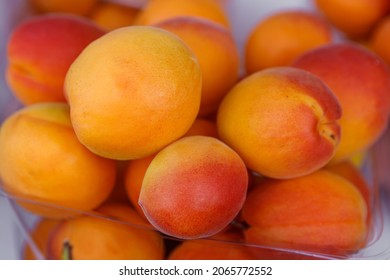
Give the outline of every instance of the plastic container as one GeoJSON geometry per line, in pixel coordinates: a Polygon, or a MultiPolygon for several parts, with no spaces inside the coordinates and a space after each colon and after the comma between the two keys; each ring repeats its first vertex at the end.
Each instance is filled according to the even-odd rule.
{"type": "MultiPolygon", "coordinates": [[[[370,226],[367,247],[347,257],[350,259],[390,259],[390,195],[389,190],[380,186],[384,182],[382,173],[378,173],[378,164],[383,153],[377,153],[374,147],[373,152],[368,156],[362,167],[363,172],[371,188],[372,222],[370,226]]],[[[232,24],[233,32],[241,51],[240,55],[242,56],[242,47],[253,25],[266,15],[277,10],[295,8],[313,10],[312,1],[302,0],[289,1],[291,0],[277,1],[258,0],[256,1],[246,0],[234,1],[225,1],[232,24]]],[[[22,259],[22,253],[25,243],[29,245],[39,258],[44,258],[29,234],[34,225],[41,218],[23,210],[16,204],[20,199],[16,197],[10,197],[0,189],[0,203],[8,202],[14,221],[10,226],[14,228],[13,244],[18,256],[22,259]]],[[[0,36],[1,40],[0,53],[0,70],[2,74],[6,66],[5,43],[10,31],[19,21],[30,14],[27,1],[19,0],[0,1],[0,36]]],[[[3,74],[0,77],[0,120],[1,122],[11,113],[22,106],[12,95],[6,86],[3,74]]],[[[270,247],[260,247],[278,251],[286,251],[294,254],[299,258],[341,259],[345,257],[319,254],[311,252],[293,251],[270,247]]],[[[168,246],[174,246],[179,240],[166,236],[165,239],[168,246]]],[[[99,216],[110,221],[124,223],[113,219],[108,218],[94,212],[87,212],[82,214],[99,216]]],[[[260,246],[253,244],[246,244],[242,243],[238,246],[260,246]]]]}

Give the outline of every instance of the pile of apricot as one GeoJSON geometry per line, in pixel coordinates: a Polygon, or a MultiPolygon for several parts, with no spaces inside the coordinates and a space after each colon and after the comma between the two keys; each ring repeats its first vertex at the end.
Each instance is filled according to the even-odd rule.
{"type": "Polygon", "coordinates": [[[3,190],[23,208],[41,217],[31,234],[36,246],[26,246],[23,257],[59,259],[67,249],[71,259],[273,259],[348,258],[366,246],[369,241],[372,219],[373,187],[360,170],[356,157],[365,157],[387,129],[390,113],[390,5],[388,0],[364,0],[347,2],[339,0],[313,0],[314,10],[282,10],[266,16],[254,25],[243,47],[238,45],[224,1],[210,0],[151,0],[136,8],[96,0],[82,1],[57,1],[30,0],[33,15],[20,22],[13,30],[7,42],[7,66],[5,77],[10,90],[22,107],[7,117],[0,127],[0,177],[3,190]]]}

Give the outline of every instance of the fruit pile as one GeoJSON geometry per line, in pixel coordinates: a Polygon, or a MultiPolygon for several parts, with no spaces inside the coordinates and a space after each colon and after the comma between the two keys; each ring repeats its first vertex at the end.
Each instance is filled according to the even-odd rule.
{"type": "Polygon", "coordinates": [[[65,250],[71,259],[272,259],[347,258],[366,246],[372,225],[372,187],[360,170],[358,157],[365,157],[387,128],[390,112],[390,44],[390,2],[386,0],[361,0],[344,7],[345,1],[313,0],[316,10],[285,10],[265,16],[254,26],[245,43],[242,57],[223,0],[151,0],[143,7],[131,8],[96,0],[82,1],[57,1],[30,0],[36,14],[21,22],[14,28],[7,42],[8,67],[5,74],[8,87],[23,106],[0,124],[0,177],[3,190],[23,208],[42,217],[31,234],[43,256],[26,246],[23,258],[61,259],[65,250]]]}

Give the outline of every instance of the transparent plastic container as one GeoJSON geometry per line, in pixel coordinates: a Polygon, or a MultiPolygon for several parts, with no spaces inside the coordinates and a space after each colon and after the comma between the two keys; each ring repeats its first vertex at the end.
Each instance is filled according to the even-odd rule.
{"type": "MultiPolygon", "coordinates": [[[[390,259],[390,189],[386,180],[387,174],[378,171],[378,165],[382,164],[381,157],[386,156],[381,152],[376,151],[374,146],[373,152],[369,154],[362,166],[363,173],[370,187],[370,193],[372,220],[369,226],[369,232],[367,244],[364,248],[347,256],[327,255],[312,252],[289,250],[279,248],[259,246],[255,244],[234,243],[238,246],[246,246],[263,248],[278,252],[287,252],[299,259],[345,259],[390,259]]],[[[242,47],[247,36],[254,24],[267,14],[282,9],[299,8],[313,11],[313,1],[303,0],[290,1],[286,0],[273,1],[261,0],[256,1],[246,0],[226,1],[226,6],[231,20],[234,35],[242,55],[242,47]]],[[[14,222],[11,226],[15,226],[15,234],[13,242],[18,255],[22,258],[24,247],[27,243],[35,253],[38,259],[44,259],[44,255],[33,241],[29,233],[34,226],[41,218],[26,211],[17,204],[23,199],[10,196],[3,191],[0,185],[0,195],[3,201],[7,201],[14,217],[14,222]]],[[[20,0],[6,0],[0,2],[0,36],[1,40],[0,53],[0,72],[4,73],[6,65],[5,47],[6,39],[14,26],[21,20],[31,14],[26,1],[20,0]]],[[[22,106],[13,96],[7,87],[4,78],[5,74],[0,74],[0,118],[1,122],[10,114],[22,106]]],[[[91,215],[117,223],[125,223],[92,211],[78,214],[91,215]]],[[[173,247],[182,241],[168,236],[163,236],[167,247],[173,247]]],[[[139,230],[155,230],[150,227],[141,228],[139,230]]],[[[223,240],[214,240],[223,243],[228,242],[223,240]]],[[[139,225],[129,224],[134,227],[140,227],[139,225]]],[[[47,207],[57,207],[52,204],[47,207]]],[[[66,210],[73,211],[71,208],[66,210]]],[[[384,146],[382,142],[382,151],[384,146]]]]}

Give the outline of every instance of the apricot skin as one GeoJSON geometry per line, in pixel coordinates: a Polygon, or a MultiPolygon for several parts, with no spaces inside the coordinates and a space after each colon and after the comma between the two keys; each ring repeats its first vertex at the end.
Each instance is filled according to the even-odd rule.
{"type": "Polygon", "coordinates": [[[310,174],[297,178],[285,180],[266,179],[251,190],[242,210],[242,217],[250,225],[245,234],[248,243],[268,246],[344,256],[360,249],[365,245],[367,233],[366,219],[367,215],[367,207],[363,197],[357,188],[344,178],[326,170],[320,170],[310,174]]]}
{"type": "Polygon", "coordinates": [[[8,65],[6,71],[6,76],[7,84],[15,95],[23,104],[27,105],[39,102],[66,102],[63,89],[65,76],[70,66],[76,58],[87,45],[104,34],[105,32],[91,21],[81,17],[62,14],[49,14],[32,17],[19,24],[12,32],[7,44],[7,51],[8,65]]]}
{"type": "Polygon", "coordinates": [[[3,122],[0,132],[0,176],[5,191],[16,199],[22,199],[21,204],[32,212],[47,217],[58,218],[80,214],[76,211],[88,211],[96,207],[104,201],[109,195],[114,186],[116,178],[116,165],[115,161],[97,156],[84,147],[77,139],[70,122],[69,107],[66,103],[40,103],[25,107],[15,112],[3,122]],[[36,203],[23,203],[23,199],[31,200],[36,203]],[[48,203],[50,207],[39,204],[48,203]],[[66,211],[69,207],[70,211],[66,211]]]}
{"type": "Polygon", "coordinates": [[[149,165],[144,178],[139,198],[139,203],[150,223],[157,229],[166,234],[179,238],[188,239],[201,238],[216,234],[224,228],[233,220],[240,210],[245,199],[248,179],[247,169],[239,156],[225,144],[215,138],[203,136],[188,136],[176,141],[159,152],[149,165]]]}
{"type": "Polygon", "coordinates": [[[339,102],[331,90],[318,78],[306,71],[298,71],[292,67],[274,67],[257,72],[245,78],[235,85],[223,99],[219,108],[217,118],[217,125],[220,139],[229,145],[242,157],[248,168],[267,177],[278,178],[290,178],[305,175],[322,167],[330,161],[336,150],[340,137],[340,129],[337,121],[340,117],[342,112],[339,102]]]}

